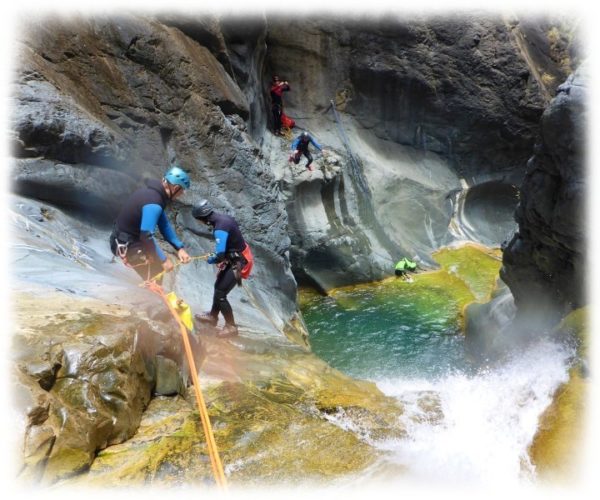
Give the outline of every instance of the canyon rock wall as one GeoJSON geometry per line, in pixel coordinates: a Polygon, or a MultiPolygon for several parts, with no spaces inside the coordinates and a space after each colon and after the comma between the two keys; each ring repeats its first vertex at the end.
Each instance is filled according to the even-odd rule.
{"type": "Polygon", "coordinates": [[[504,251],[504,265],[500,275],[512,290],[521,320],[535,324],[552,325],[572,310],[586,305],[588,299],[586,286],[587,266],[586,250],[588,230],[588,220],[585,213],[587,193],[585,162],[585,150],[587,115],[587,95],[588,75],[586,66],[582,66],[559,87],[557,95],[545,111],[541,120],[540,131],[534,154],[529,161],[525,180],[521,188],[521,199],[515,216],[520,227],[504,251]]]}

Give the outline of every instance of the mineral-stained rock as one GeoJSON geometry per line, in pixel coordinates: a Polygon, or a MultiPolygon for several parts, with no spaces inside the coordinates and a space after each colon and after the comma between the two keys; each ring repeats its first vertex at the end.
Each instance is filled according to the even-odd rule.
{"type": "Polygon", "coordinates": [[[97,450],[130,438],[137,429],[142,413],[149,401],[154,383],[154,358],[159,343],[145,336],[140,320],[108,314],[82,314],[79,319],[64,320],[49,317],[46,326],[30,331],[23,330],[13,339],[18,348],[18,373],[20,401],[28,391],[33,396],[26,404],[28,423],[25,439],[23,475],[50,483],[89,468],[97,450]]]}
{"type": "Polygon", "coordinates": [[[591,381],[588,376],[589,354],[588,350],[590,337],[589,308],[580,308],[569,314],[552,332],[552,336],[577,347],[577,358],[569,373],[569,380],[558,388],[551,404],[540,417],[539,427],[529,448],[528,452],[539,476],[546,481],[565,484],[576,481],[583,467],[584,431],[589,414],[591,381]]]}
{"type": "MultiPolygon", "coordinates": [[[[236,353],[231,345],[215,339],[214,343],[225,365],[236,355],[236,365],[231,368],[245,381],[228,381],[203,387],[218,450],[230,484],[273,485],[304,484],[308,481],[321,481],[345,476],[363,470],[381,457],[381,452],[371,442],[404,437],[405,431],[398,418],[403,412],[401,404],[379,392],[374,384],[350,379],[310,354],[283,350],[280,359],[273,358],[270,353],[236,353]]],[[[63,484],[109,485],[131,486],[153,483],[172,485],[213,483],[205,440],[191,389],[185,398],[154,398],[143,416],[138,433],[129,441],[101,451],[88,472],[70,480],[64,480],[63,484]]],[[[207,373],[214,374],[214,369],[209,364],[207,373]]],[[[431,413],[430,409],[424,407],[424,413],[431,413]]]]}

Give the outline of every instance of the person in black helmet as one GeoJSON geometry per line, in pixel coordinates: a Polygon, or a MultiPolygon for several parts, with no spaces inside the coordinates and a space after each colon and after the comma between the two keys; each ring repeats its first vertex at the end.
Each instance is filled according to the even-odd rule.
{"type": "Polygon", "coordinates": [[[127,199],[116,220],[110,238],[110,245],[113,255],[120,257],[126,265],[133,268],[143,280],[148,280],[162,271],[170,272],[174,267],[172,261],[164,254],[153,235],[157,226],[166,240],[177,250],[177,255],[182,263],[188,263],[191,259],[168,220],[165,211],[167,204],[182,194],[190,186],[189,175],[179,167],[175,166],[167,171],[161,181],[153,179],[146,180],[146,187],[138,189],[127,199]]]}
{"type": "Polygon", "coordinates": [[[213,326],[217,325],[219,312],[223,315],[226,325],[216,336],[223,338],[235,336],[239,333],[235,321],[232,308],[227,298],[228,293],[233,289],[236,284],[241,285],[241,279],[248,277],[254,261],[249,247],[245,241],[237,223],[233,217],[216,212],[208,200],[203,200],[191,210],[193,217],[212,228],[215,239],[215,253],[208,258],[207,263],[218,265],[218,271],[214,287],[213,301],[211,311],[201,314],[196,314],[195,318],[200,322],[213,326]]]}

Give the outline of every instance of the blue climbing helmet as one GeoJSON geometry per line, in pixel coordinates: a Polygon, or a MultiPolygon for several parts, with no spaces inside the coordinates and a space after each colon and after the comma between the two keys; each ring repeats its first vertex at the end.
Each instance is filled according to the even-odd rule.
{"type": "Polygon", "coordinates": [[[190,180],[188,174],[184,170],[177,166],[173,166],[164,174],[164,179],[168,182],[173,185],[178,185],[187,190],[190,186],[190,180]]]}

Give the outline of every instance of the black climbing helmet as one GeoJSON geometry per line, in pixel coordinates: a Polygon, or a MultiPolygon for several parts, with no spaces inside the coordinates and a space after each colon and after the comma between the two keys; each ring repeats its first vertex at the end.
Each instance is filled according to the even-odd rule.
{"type": "Polygon", "coordinates": [[[200,203],[192,209],[192,216],[197,219],[205,218],[209,216],[214,210],[212,204],[207,200],[205,199],[200,201],[200,203]]]}

